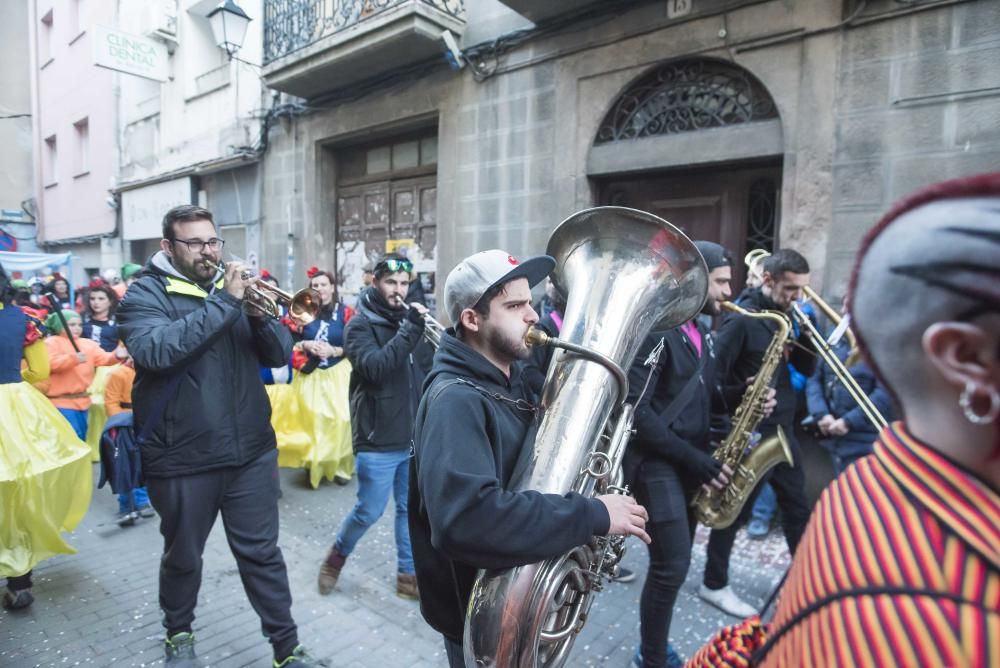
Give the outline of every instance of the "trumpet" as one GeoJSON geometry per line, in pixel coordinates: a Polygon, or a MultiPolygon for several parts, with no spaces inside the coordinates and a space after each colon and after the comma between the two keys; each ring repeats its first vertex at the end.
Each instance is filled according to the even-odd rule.
{"type": "MultiPolygon", "coordinates": [[[[319,294],[316,290],[309,288],[302,289],[292,294],[270,285],[265,288],[259,288],[256,284],[247,287],[244,295],[243,306],[245,311],[254,310],[274,319],[282,319],[280,305],[288,307],[288,317],[300,327],[304,327],[315,320],[321,309],[321,299],[319,294]]],[[[243,271],[240,278],[245,281],[259,278],[253,272],[243,271]]],[[[223,263],[217,263],[216,267],[225,274],[227,266],[223,263]]]]}
{"type": "MultiPolygon", "coordinates": [[[[446,328],[438,321],[431,316],[429,312],[423,315],[425,324],[424,333],[425,338],[435,349],[439,348],[442,336],[446,328]]],[[[401,301],[402,306],[408,310],[412,307],[407,303],[405,301],[401,301]]]]}

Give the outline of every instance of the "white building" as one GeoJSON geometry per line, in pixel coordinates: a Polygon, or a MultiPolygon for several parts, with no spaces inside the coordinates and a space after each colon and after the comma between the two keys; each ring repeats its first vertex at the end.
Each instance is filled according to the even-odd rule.
{"type": "MultiPolygon", "coordinates": [[[[263,95],[259,71],[263,21],[251,21],[237,59],[232,59],[217,45],[207,15],[219,4],[218,0],[163,0],[144,2],[119,2],[118,27],[122,32],[146,36],[166,44],[169,51],[166,82],[133,76],[122,76],[119,97],[120,154],[119,177],[116,189],[121,201],[121,232],[126,260],[144,262],[159,246],[163,213],[176,204],[196,203],[212,210],[226,242],[223,257],[230,260],[230,254],[255,263],[258,251],[260,196],[258,169],[262,120],[271,97],[263,95]]],[[[260,0],[244,0],[239,4],[252,17],[261,16],[260,0]]]]}

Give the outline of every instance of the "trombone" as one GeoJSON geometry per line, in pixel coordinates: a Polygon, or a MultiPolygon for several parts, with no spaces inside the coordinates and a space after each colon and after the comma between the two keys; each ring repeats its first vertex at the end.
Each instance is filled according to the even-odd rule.
{"type": "MultiPolygon", "coordinates": [[[[850,373],[846,367],[854,364],[858,357],[858,349],[856,337],[845,322],[845,318],[819,296],[812,288],[805,286],[803,291],[807,299],[815,304],[834,325],[846,335],[851,348],[846,364],[840,360],[827,341],[797,303],[792,304],[793,316],[796,321],[807,333],[818,355],[828,365],[851,396],[857,403],[868,420],[880,431],[887,426],[888,422],[850,373]]],[[[763,249],[754,249],[744,257],[750,275],[762,281],[763,275],[763,261],[771,254],[763,249]]]]}
{"type": "MultiPolygon", "coordinates": [[[[243,301],[244,310],[254,309],[271,318],[281,320],[282,314],[279,305],[287,306],[289,318],[300,327],[304,327],[314,321],[318,315],[321,308],[321,300],[318,292],[310,288],[303,289],[291,294],[276,287],[269,285],[265,288],[261,288],[256,285],[247,286],[243,301]]],[[[243,281],[259,278],[251,272],[243,270],[241,277],[243,281]]],[[[223,263],[217,263],[216,268],[225,273],[227,266],[223,263]]]]}
{"type": "MultiPolygon", "coordinates": [[[[812,343],[822,360],[828,365],[851,396],[858,404],[867,419],[880,431],[888,425],[887,421],[837,356],[826,340],[819,332],[808,316],[803,312],[798,303],[792,303],[793,316],[802,328],[806,330],[812,343]]],[[[816,295],[817,305],[822,302],[827,308],[831,308],[816,295]]],[[[840,323],[838,318],[835,322],[840,323]]]]}

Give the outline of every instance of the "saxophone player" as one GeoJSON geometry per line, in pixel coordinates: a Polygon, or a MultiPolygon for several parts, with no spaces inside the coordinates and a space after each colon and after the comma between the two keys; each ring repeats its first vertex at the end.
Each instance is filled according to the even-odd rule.
{"type": "MultiPolygon", "coordinates": [[[[779,365],[774,378],[776,404],[772,413],[760,422],[761,440],[774,436],[779,426],[784,430],[796,465],[777,464],[769,478],[782,512],[782,526],[789,550],[793,553],[804,531],[810,510],[805,494],[804,473],[800,465],[801,450],[794,433],[797,395],[792,382],[790,365],[806,376],[811,376],[815,369],[815,355],[806,332],[795,329],[795,343],[786,350],[786,364],[779,365]]],[[[728,316],[721,325],[717,337],[718,381],[724,385],[738,383],[755,376],[774,334],[775,325],[737,313],[728,316]]],[[[763,261],[761,285],[745,292],[740,305],[749,312],[778,311],[791,316],[792,305],[803,296],[803,287],[808,285],[810,270],[807,260],[794,249],[780,249],[763,261]]],[[[710,535],[705,571],[699,595],[702,599],[729,614],[739,617],[748,617],[756,612],[755,608],[739,598],[728,585],[729,559],[737,530],[748,520],[756,495],[762,489],[760,485],[747,502],[738,520],[727,528],[713,530],[710,535]]]]}
{"type": "Polygon", "coordinates": [[[551,558],[589,541],[594,535],[633,534],[648,542],[645,510],[628,496],[614,494],[592,498],[570,493],[563,496],[507,489],[523,451],[529,457],[533,446],[528,431],[534,415],[533,396],[521,376],[519,361],[529,357],[524,335],[539,320],[531,305],[530,287],[542,281],[554,267],[554,259],[544,255],[520,262],[503,250],[481,252],[462,261],[446,278],[444,302],[454,329],[443,334],[418,410],[410,475],[409,521],[422,613],[428,624],[443,635],[450,667],[464,667],[462,640],[465,614],[478,568],[510,568],[551,558]]]}
{"type": "MultiPolygon", "coordinates": [[[[624,466],[628,482],[649,514],[647,530],[651,540],[648,546],[650,562],[640,601],[640,648],[632,659],[636,668],[662,668],[682,665],[680,658],[667,643],[674,604],[689,567],[695,524],[691,502],[700,485],[712,485],[721,488],[728,483],[731,469],[712,457],[709,442],[711,408],[724,403],[718,393],[715,346],[709,328],[695,318],[672,330],[651,333],[644,342],[629,373],[630,401],[635,405],[635,434],[628,446],[624,466]],[[652,371],[645,363],[648,354],[662,342],[664,346],[652,371]]],[[[713,318],[721,313],[720,303],[731,297],[732,256],[724,247],[711,241],[695,242],[708,267],[709,291],[702,313],[713,318]]],[[[738,392],[729,401],[740,402],[738,392]]]]}

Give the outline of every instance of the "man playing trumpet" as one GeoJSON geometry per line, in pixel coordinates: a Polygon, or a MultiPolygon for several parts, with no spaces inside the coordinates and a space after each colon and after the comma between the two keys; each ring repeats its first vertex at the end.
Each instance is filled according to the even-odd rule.
{"type": "Polygon", "coordinates": [[[404,303],[410,283],[412,263],[401,255],[389,254],[374,266],[372,285],[359,294],[356,314],[347,325],[344,335],[344,348],[351,363],[350,398],[353,440],[358,478],[357,502],[343,523],[320,568],[318,579],[319,593],[325,595],[332,591],[349,556],[369,528],[382,516],[391,493],[395,502],[395,536],[397,552],[396,594],[403,598],[414,599],[418,597],[407,515],[410,453],[413,441],[413,424],[425,376],[434,353],[424,338],[426,307],[416,302],[407,309],[404,303]]]}
{"type": "Polygon", "coordinates": [[[223,273],[218,266],[223,240],[218,237],[211,211],[187,204],[170,209],[164,217],[161,250],[152,257],[141,278],[129,288],[118,312],[119,330],[136,364],[133,407],[149,497],[161,520],[164,550],[160,565],[159,601],[166,630],[165,666],[197,667],[192,626],[201,581],[202,553],[219,512],[247,594],[273,647],[275,667],[300,668],[318,665],[298,643],[285,564],[278,544],[278,480],[276,439],[270,423],[270,407],[258,368],[283,366],[291,353],[292,341],[286,328],[262,315],[246,315],[243,309],[243,296],[256,279],[247,278],[240,263],[229,263],[223,273]]]}

